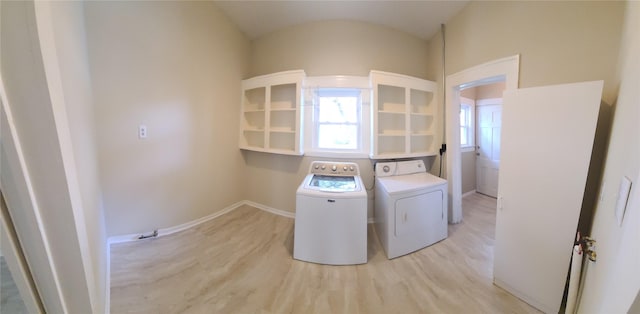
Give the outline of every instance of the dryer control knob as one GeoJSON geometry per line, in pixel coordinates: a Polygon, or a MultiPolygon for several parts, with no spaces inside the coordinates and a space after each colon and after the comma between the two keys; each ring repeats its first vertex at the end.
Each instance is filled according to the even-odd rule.
{"type": "Polygon", "coordinates": [[[385,165],[383,168],[383,170],[385,173],[390,171],[390,167],[385,165]]]}
{"type": "Polygon", "coordinates": [[[315,165],[314,169],[316,169],[316,170],[320,168],[320,166],[319,165],[315,165]]]}
{"type": "Polygon", "coordinates": [[[325,170],[326,166],[324,165],[322,165],[321,168],[323,170],[325,170]]]}
{"type": "Polygon", "coordinates": [[[346,167],[345,165],[343,168],[344,171],[347,171],[348,169],[347,165],[346,167]]]}
{"type": "Polygon", "coordinates": [[[349,171],[354,171],[354,167],[352,166],[351,165],[349,169],[351,170],[349,171]]]}
{"type": "Polygon", "coordinates": [[[335,165],[332,166],[332,171],[336,171],[337,170],[337,166],[335,165]]]}

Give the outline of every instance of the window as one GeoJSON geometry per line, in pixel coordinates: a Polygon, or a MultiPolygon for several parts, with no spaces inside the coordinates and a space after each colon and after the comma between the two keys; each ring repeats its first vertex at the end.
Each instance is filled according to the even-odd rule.
{"type": "Polygon", "coordinates": [[[313,77],[306,80],[304,107],[304,135],[305,155],[327,157],[367,157],[369,152],[369,97],[368,78],[336,76],[334,77],[313,77]]]}
{"type": "Polygon", "coordinates": [[[360,91],[356,89],[319,89],[318,105],[314,107],[315,112],[313,116],[318,117],[313,121],[317,124],[314,129],[317,130],[315,138],[316,148],[320,149],[339,150],[356,150],[359,148],[360,136],[360,122],[361,118],[360,109],[360,91]]]}
{"type": "Polygon", "coordinates": [[[460,137],[461,149],[462,147],[464,152],[466,147],[468,149],[465,151],[473,150],[474,146],[474,121],[475,119],[474,114],[475,110],[474,101],[466,98],[461,98],[460,123],[460,137]]]}

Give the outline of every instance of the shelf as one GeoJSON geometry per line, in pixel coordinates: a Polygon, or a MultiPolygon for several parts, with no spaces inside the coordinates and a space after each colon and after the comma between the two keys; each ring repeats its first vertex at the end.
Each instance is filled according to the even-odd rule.
{"type": "Polygon", "coordinates": [[[406,131],[404,130],[386,130],[386,131],[378,133],[378,136],[404,136],[406,135],[406,131]]]}
{"type": "Polygon", "coordinates": [[[296,70],[277,73],[255,77],[242,81],[242,108],[239,145],[241,149],[271,153],[294,155],[302,155],[302,146],[300,142],[300,100],[301,95],[300,91],[305,74],[303,70],[296,70]]]}
{"type": "Polygon", "coordinates": [[[406,105],[405,103],[401,103],[383,102],[378,108],[378,112],[400,113],[404,114],[405,112],[406,114],[406,105]]]}
{"type": "Polygon", "coordinates": [[[289,133],[294,134],[295,132],[295,131],[289,128],[270,128],[270,130],[269,131],[273,133],[289,133]]]}
{"type": "Polygon", "coordinates": [[[414,136],[434,136],[434,133],[432,132],[414,132],[416,133],[412,133],[409,135],[414,136]]]}
{"type": "Polygon", "coordinates": [[[375,159],[398,158],[406,158],[435,155],[435,137],[436,127],[435,122],[437,113],[435,92],[438,87],[434,82],[399,74],[376,71],[371,71],[370,78],[373,90],[373,111],[372,132],[375,137],[372,147],[371,157],[375,159]]]}
{"type": "Polygon", "coordinates": [[[383,114],[400,115],[404,115],[406,114],[403,110],[402,112],[396,111],[378,111],[379,114],[383,114]]]}

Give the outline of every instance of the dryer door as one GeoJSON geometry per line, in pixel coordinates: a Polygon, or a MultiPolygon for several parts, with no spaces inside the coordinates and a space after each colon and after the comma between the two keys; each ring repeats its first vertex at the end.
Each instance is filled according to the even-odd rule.
{"type": "Polygon", "coordinates": [[[443,194],[441,190],[436,190],[405,198],[397,199],[395,206],[395,236],[398,237],[421,235],[428,238],[432,238],[441,233],[441,229],[442,221],[446,218],[444,214],[443,198],[443,194]]]}

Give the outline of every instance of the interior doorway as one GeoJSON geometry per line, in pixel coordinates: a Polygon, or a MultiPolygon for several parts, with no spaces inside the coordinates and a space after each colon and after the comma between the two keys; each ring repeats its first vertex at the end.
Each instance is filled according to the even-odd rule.
{"type": "Polygon", "coordinates": [[[519,61],[519,54],[511,57],[496,60],[479,65],[448,76],[446,79],[446,102],[445,106],[446,116],[446,141],[448,149],[446,163],[446,172],[447,176],[449,193],[449,211],[448,215],[450,223],[458,223],[462,221],[462,164],[460,118],[460,95],[461,91],[473,87],[491,84],[499,82],[504,82],[504,90],[518,89],[519,61]]]}
{"type": "Polygon", "coordinates": [[[502,94],[505,88],[505,81],[467,88],[460,91],[460,100],[461,108],[460,112],[461,158],[461,181],[462,195],[465,196],[477,192],[495,198],[497,198],[500,157],[500,143],[502,114],[502,94]]]}

